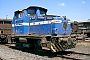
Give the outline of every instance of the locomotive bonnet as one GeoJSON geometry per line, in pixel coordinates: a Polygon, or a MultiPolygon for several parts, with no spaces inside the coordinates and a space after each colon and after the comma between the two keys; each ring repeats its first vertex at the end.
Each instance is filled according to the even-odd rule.
{"type": "Polygon", "coordinates": [[[50,50],[53,52],[61,51],[66,49],[73,48],[74,46],[73,41],[72,43],[71,38],[67,38],[70,37],[71,31],[71,27],[69,21],[68,23],[69,19],[67,18],[66,17],[66,16],[51,15],[47,15],[47,9],[43,8],[44,7],[34,6],[29,6],[29,7],[22,10],[18,10],[14,12],[14,16],[12,22],[12,31],[13,35],[18,42],[21,43],[19,42],[23,39],[27,41],[24,43],[22,43],[22,46],[27,47],[25,46],[29,47],[33,46],[34,47],[39,47],[43,49],[50,50]],[[62,46],[64,45],[66,44],[66,46],[62,46]],[[36,43],[37,45],[37,46],[35,45],[36,43]],[[66,47],[69,46],[71,47],[66,47]]]}

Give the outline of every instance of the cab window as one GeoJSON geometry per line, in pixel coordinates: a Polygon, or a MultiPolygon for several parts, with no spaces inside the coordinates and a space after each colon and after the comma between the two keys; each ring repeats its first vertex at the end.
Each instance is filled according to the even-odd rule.
{"type": "Polygon", "coordinates": [[[21,12],[18,14],[18,18],[22,18],[23,17],[23,13],[21,12]]]}
{"type": "Polygon", "coordinates": [[[31,15],[37,15],[35,13],[35,9],[33,8],[29,8],[27,11],[28,14],[31,15]]]}
{"type": "Polygon", "coordinates": [[[22,18],[24,14],[24,12],[22,11],[17,11],[15,14],[16,18],[22,18]]]}
{"type": "Polygon", "coordinates": [[[40,10],[40,14],[43,16],[47,15],[45,14],[47,13],[43,10],[40,10]]]}

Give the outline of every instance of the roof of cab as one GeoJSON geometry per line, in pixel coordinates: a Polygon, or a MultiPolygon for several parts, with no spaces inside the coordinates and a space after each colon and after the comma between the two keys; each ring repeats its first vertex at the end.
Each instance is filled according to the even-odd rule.
{"type": "Polygon", "coordinates": [[[21,9],[22,10],[17,10],[13,13],[18,12],[20,12],[27,9],[32,8],[38,8],[46,11],[47,13],[47,9],[39,6],[29,6],[29,7],[21,9]]]}
{"type": "Polygon", "coordinates": [[[46,17],[59,17],[61,16],[55,15],[46,15],[46,17]]]}

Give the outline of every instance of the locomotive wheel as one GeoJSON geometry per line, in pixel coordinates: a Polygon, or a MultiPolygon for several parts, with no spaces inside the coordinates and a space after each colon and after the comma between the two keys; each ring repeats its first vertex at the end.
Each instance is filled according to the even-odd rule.
{"type": "Polygon", "coordinates": [[[19,38],[15,38],[16,44],[17,49],[18,48],[22,48],[22,43],[20,43],[19,38]]]}
{"type": "Polygon", "coordinates": [[[8,39],[6,37],[5,42],[6,43],[8,43],[8,39]]]}

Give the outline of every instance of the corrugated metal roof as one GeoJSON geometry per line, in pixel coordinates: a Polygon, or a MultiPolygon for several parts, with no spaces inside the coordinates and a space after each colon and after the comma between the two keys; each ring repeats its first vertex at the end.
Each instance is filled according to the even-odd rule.
{"type": "Polygon", "coordinates": [[[84,20],[80,21],[77,22],[81,23],[86,23],[90,22],[90,20],[84,20]]]}
{"type": "Polygon", "coordinates": [[[8,19],[0,18],[0,21],[12,21],[12,19],[8,19]]]}

